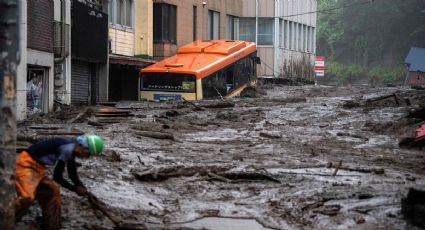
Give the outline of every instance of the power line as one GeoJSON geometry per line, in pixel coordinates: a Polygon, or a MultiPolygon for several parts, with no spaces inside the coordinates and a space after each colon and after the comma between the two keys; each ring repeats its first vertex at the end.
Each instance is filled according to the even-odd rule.
{"type": "Polygon", "coordinates": [[[310,14],[321,13],[337,10],[352,7],[359,6],[369,4],[374,2],[376,0],[366,0],[368,1],[357,3],[355,3],[344,5],[340,7],[330,8],[321,10],[313,11],[302,13],[290,15],[284,16],[282,16],[282,18],[286,18],[298,16],[310,14]]]}

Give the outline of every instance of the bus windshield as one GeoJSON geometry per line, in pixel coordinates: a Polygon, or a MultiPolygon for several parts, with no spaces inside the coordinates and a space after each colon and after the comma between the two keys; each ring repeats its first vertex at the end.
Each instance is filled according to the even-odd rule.
{"type": "Polygon", "coordinates": [[[176,92],[195,93],[196,91],[195,83],[196,83],[194,75],[185,74],[165,73],[143,73],[141,79],[141,89],[144,91],[155,91],[176,92]]]}

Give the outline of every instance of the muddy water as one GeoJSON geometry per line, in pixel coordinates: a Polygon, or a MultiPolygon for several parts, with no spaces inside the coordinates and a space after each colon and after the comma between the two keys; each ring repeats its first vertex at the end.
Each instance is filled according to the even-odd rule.
{"type": "MultiPolygon", "coordinates": [[[[403,88],[369,88],[365,87],[339,88],[320,86],[300,86],[296,87],[275,87],[267,90],[267,95],[253,99],[234,99],[235,107],[194,111],[192,105],[179,102],[155,103],[119,103],[117,107],[130,108],[135,116],[99,128],[88,126],[85,122],[71,125],[76,128],[102,135],[106,141],[106,150],[104,156],[82,162],[83,166],[79,170],[80,176],[88,188],[109,206],[110,212],[124,221],[146,223],[151,226],[183,227],[197,229],[361,229],[399,229],[409,227],[402,218],[400,211],[400,200],[410,186],[425,186],[425,157],[422,151],[398,148],[398,139],[402,131],[397,125],[407,114],[408,106],[392,103],[344,108],[345,101],[369,98],[394,93],[413,96],[418,92],[403,88]],[[280,183],[264,180],[217,181],[200,174],[177,177],[157,182],[143,182],[136,180],[131,170],[149,169],[153,167],[196,166],[213,164],[226,165],[240,171],[268,173],[282,182],[280,183]],[[166,132],[174,135],[175,140],[162,140],[136,135],[134,127],[140,130],[166,132]],[[352,169],[383,169],[385,173],[361,172],[352,169]],[[340,170],[327,167],[331,161],[334,165],[341,161],[340,170]]],[[[110,229],[114,226],[103,214],[93,210],[85,198],[81,198],[67,191],[63,191],[63,229],[89,228],[110,229]]],[[[198,102],[200,106],[214,102],[198,102]]]]}

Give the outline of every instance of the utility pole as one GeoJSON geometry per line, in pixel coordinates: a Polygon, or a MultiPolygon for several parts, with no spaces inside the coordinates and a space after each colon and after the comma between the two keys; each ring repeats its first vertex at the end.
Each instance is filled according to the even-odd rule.
{"type": "Polygon", "coordinates": [[[16,122],[16,71],[19,59],[18,48],[19,39],[18,8],[17,0],[0,0],[0,228],[5,230],[14,229],[14,220],[15,212],[14,203],[16,194],[15,185],[16,131],[17,127],[16,122]]]}

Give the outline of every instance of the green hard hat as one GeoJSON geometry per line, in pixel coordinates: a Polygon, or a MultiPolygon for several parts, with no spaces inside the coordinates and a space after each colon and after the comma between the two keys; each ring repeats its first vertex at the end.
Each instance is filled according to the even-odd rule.
{"type": "Polygon", "coordinates": [[[102,152],[103,148],[103,142],[102,138],[96,135],[87,135],[86,138],[87,143],[89,151],[91,156],[95,156],[100,154],[102,152]]]}

